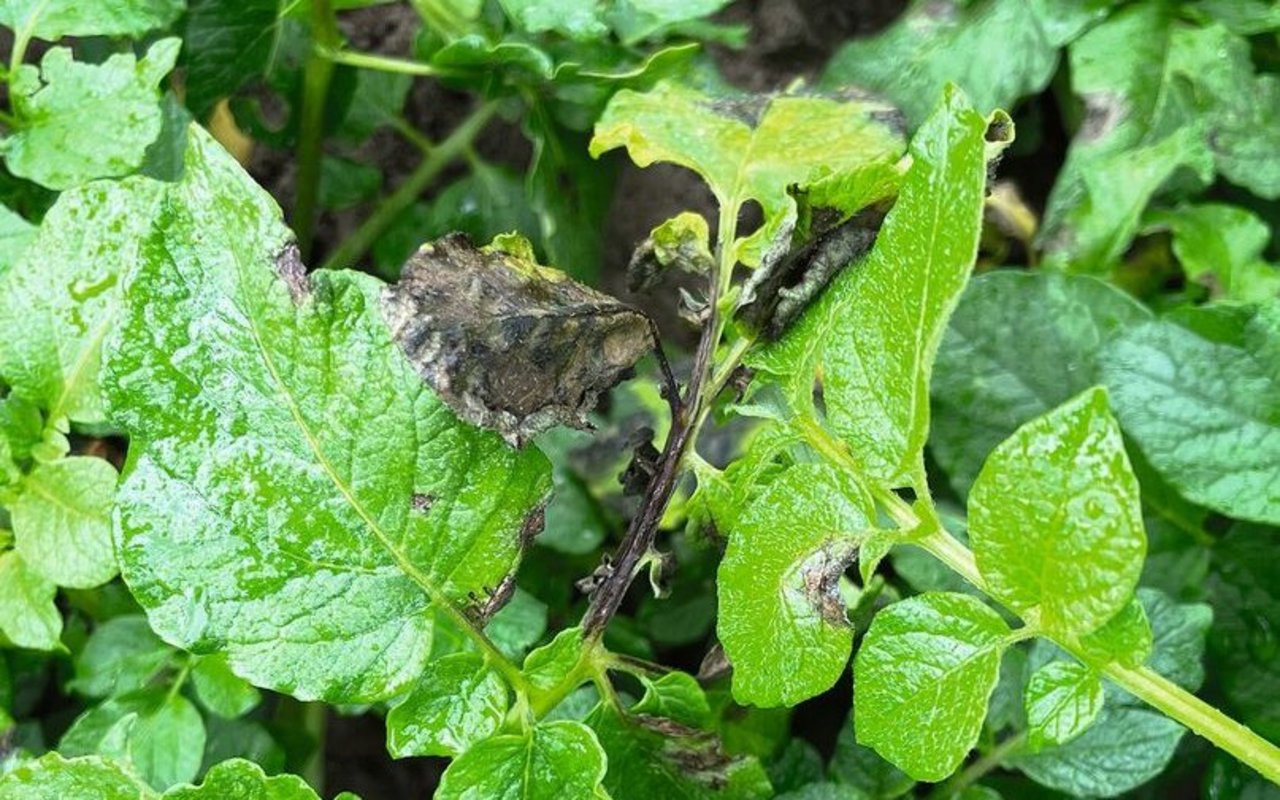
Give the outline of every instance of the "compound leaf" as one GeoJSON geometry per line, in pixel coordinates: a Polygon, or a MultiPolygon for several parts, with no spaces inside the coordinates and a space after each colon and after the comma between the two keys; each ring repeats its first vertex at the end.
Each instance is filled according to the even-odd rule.
{"type": "Polygon", "coordinates": [[[1010,630],[999,615],[974,597],[952,593],[926,593],[891,605],[876,615],[855,658],[854,724],[859,742],[872,748],[917,780],[938,781],[950,775],[976,743],[987,711],[988,700],[999,679],[999,662],[1010,630]]]}
{"type": "Polygon", "coordinates": [[[1032,614],[1046,630],[1077,635],[1089,634],[1108,621],[1128,603],[1136,585],[1146,547],[1138,485],[1125,452],[1119,427],[1109,412],[1106,391],[1095,387],[1021,427],[989,456],[969,495],[968,533],[976,561],[991,594],[1020,615],[1032,614]]]}
{"type": "Polygon", "coordinates": [[[153,236],[167,246],[147,248],[125,291],[125,312],[106,363],[106,389],[116,420],[135,435],[118,495],[116,542],[124,578],[161,637],[196,653],[224,650],[236,675],[299,697],[354,702],[390,697],[419,675],[431,649],[431,605],[465,626],[463,606],[500,584],[518,562],[526,519],[543,499],[549,483],[545,461],[536,451],[513,452],[494,435],[464,426],[422,383],[393,342],[379,311],[379,282],[354,272],[304,272],[275,205],[201,129],[192,127],[183,180],[167,190],[153,236]]]}
{"type": "Polygon", "coordinates": [[[730,540],[718,572],[719,613],[716,632],[734,669],[732,688],[735,701],[760,706],[792,705],[829,689],[843,671],[852,646],[853,634],[838,581],[855,556],[859,542],[872,527],[871,503],[861,488],[843,472],[823,464],[801,464],[786,471],[748,507],[728,534],[730,540]]]}
{"type": "Polygon", "coordinates": [[[127,175],[142,165],[146,151],[162,130],[163,112],[157,87],[162,78],[173,68],[181,45],[180,39],[168,38],[155,42],[140,60],[131,53],[114,54],[100,65],[73,61],[71,49],[56,46],[46,53],[39,68],[23,64],[11,78],[11,99],[21,124],[2,145],[7,165],[13,173],[53,189],[67,189],[94,179],[127,175]],[[111,136],[100,135],[102,130],[111,130],[111,136]]]}

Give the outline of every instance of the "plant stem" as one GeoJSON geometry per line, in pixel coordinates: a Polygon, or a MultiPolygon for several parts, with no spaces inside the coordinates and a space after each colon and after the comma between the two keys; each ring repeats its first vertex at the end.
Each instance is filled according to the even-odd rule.
{"type": "Polygon", "coordinates": [[[670,431],[655,474],[615,556],[612,572],[593,594],[582,624],[586,642],[598,642],[621,603],[643,558],[650,549],[681,472],[685,455],[696,438],[718,392],[717,386],[708,380],[715,366],[714,355],[725,327],[725,319],[719,307],[719,300],[729,286],[735,261],[733,246],[736,235],[737,204],[726,203],[721,206],[716,249],[717,271],[710,280],[709,317],[703,329],[695,355],[691,376],[682,401],[676,406],[670,431]]]}
{"type": "Polygon", "coordinates": [[[427,154],[421,163],[404,181],[330,256],[324,264],[324,268],[342,268],[354,265],[368,250],[389,225],[410,206],[442,171],[455,160],[462,156],[467,148],[496,112],[497,108],[494,103],[485,103],[469,116],[444,140],[427,154]]]}
{"type": "Polygon", "coordinates": [[[928,796],[928,800],[949,800],[959,795],[965,789],[976,782],[1001,765],[1004,759],[1021,748],[1026,742],[1025,734],[1018,734],[1010,737],[999,744],[988,753],[977,760],[961,772],[937,787],[928,796]]]}
{"type": "Polygon", "coordinates": [[[324,52],[339,45],[340,37],[330,0],[311,0],[311,27],[315,43],[305,62],[300,134],[298,149],[298,172],[293,220],[293,226],[304,263],[310,257],[316,220],[323,148],[325,105],[335,63],[325,56],[324,52]]]}
{"type": "Polygon", "coordinates": [[[1270,782],[1280,785],[1280,747],[1263,738],[1247,727],[1147,667],[1129,668],[1114,661],[1100,667],[1108,678],[1137,697],[1216,745],[1256,771],[1270,782]]]}
{"type": "Polygon", "coordinates": [[[318,50],[318,55],[331,64],[340,64],[360,68],[392,73],[416,76],[436,76],[448,73],[425,63],[375,54],[337,49],[337,47],[318,50]]]}
{"type": "Polygon", "coordinates": [[[301,770],[301,777],[318,793],[323,794],[325,779],[327,723],[327,707],[322,702],[301,703],[301,721],[300,726],[314,741],[315,747],[301,770]]]}

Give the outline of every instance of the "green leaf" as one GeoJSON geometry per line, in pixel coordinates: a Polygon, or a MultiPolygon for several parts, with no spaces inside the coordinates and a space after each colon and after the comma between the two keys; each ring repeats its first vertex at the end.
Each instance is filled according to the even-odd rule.
{"type": "Polygon", "coordinates": [[[388,72],[361,69],[356,72],[356,86],[339,134],[355,142],[362,142],[379,129],[399,119],[403,111],[407,97],[413,83],[412,76],[388,72]]]}
{"type": "Polygon", "coordinates": [[[497,731],[507,713],[507,687],[497,675],[486,666],[482,657],[474,653],[456,653],[432,662],[407,697],[392,708],[387,716],[387,750],[396,758],[427,755],[458,756],[497,731]]]}
{"type": "Polygon", "coordinates": [[[113,750],[116,743],[123,745],[123,751],[109,754],[128,758],[139,776],[154,788],[162,790],[173,785],[193,780],[198,773],[206,740],[205,728],[199,712],[186,698],[159,688],[153,688],[111,699],[81,715],[64,734],[58,748],[63,754],[75,756],[113,750]]]}
{"type": "Polygon", "coordinates": [[[71,689],[89,696],[102,698],[129,693],[146,687],[154,676],[175,657],[175,651],[158,638],[150,629],[145,617],[141,615],[127,615],[108,620],[97,627],[75,659],[75,677],[70,684],[71,689]]]}
{"type": "Polygon", "coordinates": [[[1229,705],[1244,722],[1264,736],[1274,739],[1280,737],[1280,709],[1274,699],[1280,695],[1280,649],[1276,645],[1275,631],[1280,630],[1280,584],[1275,579],[1275,554],[1280,551],[1280,529],[1237,523],[1211,550],[1211,571],[1206,591],[1214,609],[1215,621],[1209,637],[1212,672],[1222,687],[1229,705]]]}
{"type": "Polygon", "coordinates": [[[319,202],[322,208],[340,210],[354,207],[373,199],[382,187],[382,173],[376,167],[356,161],[335,156],[325,156],[321,162],[321,174],[319,192],[319,202]]]}
{"type": "Polygon", "coordinates": [[[736,702],[761,706],[792,705],[829,689],[845,668],[853,642],[853,629],[846,617],[846,605],[838,590],[838,580],[855,556],[858,544],[873,525],[870,498],[846,473],[824,464],[805,464],[786,470],[742,515],[733,529],[726,532],[730,540],[718,573],[719,613],[716,632],[734,669],[732,688],[736,702]]]}
{"type": "Polygon", "coordinates": [[[1033,752],[1047,745],[1065,744],[1078,736],[1093,723],[1103,706],[1103,689],[1100,677],[1096,671],[1079,663],[1055,660],[1032,674],[1026,691],[1025,702],[1028,727],[1028,744],[1033,752]]]}
{"type": "Polygon", "coordinates": [[[835,783],[812,783],[794,790],[786,792],[777,796],[777,800],[868,800],[868,795],[851,786],[835,783]]]}
{"type": "Polygon", "coordinates": [[[176,787],[164,793],[164,800],[318,800],[318,796],[302,778],[294,775],[282,775],[268,776],[258,764],[241,759],[234,759],[216,765],[208,771],[199,787],[185,786],[176,787]]]}
{"type": "Polygon", "coordinates": [[[535,107],[525,126],[525,132],[534,144],[534,154],[527,178],[527,192],[530,204],[537,215],[547,260],[578,279],[591,279],[599,272],[603,249],[603,223],[613,192],[617,171],[615,163],[596,163],[588,156],[586,138],[576,132],[566,131],[550,122],[548,109],[541,105],[535,107]]]}
{"type": "Polygon", "coordinates": [[[111,538],[111,513],[117,479],[115,468],[102,458],[74,456],[37,466],[23,479],[17,498],[9,507],[17,551],[32,570],[61,586],[91,588],[104,583],[116,575],[117,569],[111,538]]]}
{"type": "Polygon", "coordinates": [[[655,680],[640,678],[645,687],[645,695],[630,709],[633,713],[666,718],[691,727],[704,727],[711,722],[710,705],[703,690],[695,678],[684,672],[670,672],[655,680]]]}
{"type": "Polygon", "coordinates": [[[951,774],[975,745],[987,711],[988,700],[998,681],[1000,661],[1010,630],[998,614],[971,596],[949,593],[928,593],[895,603],[876,615],[856,656],[854,674],[855,687],[854,722],[859,740],[918,780],[936,782],[951,774]]]}
{"type": "Polygon", "coordinates": [[[440,800],[458,800],[462,798],[499,797],[509,800],[559,800],[563,798],[609,798],[601,783],[606,773],[605,756],[594,733],[580,722],[556,721],[537,725],[518,735],[502,735],[489,738],[477,744],[451,763],[444,773],[436,797],[440,800]]]}
{"type": "Polygon", "coordinates": [[[534,686],[546,690],[550,690],[559,686],[576,667],[580,666],[583,649],[583,638],[581,628],[575,627],[560,631],[551,642],[530,652],[523,663],[523,671],[525,675],[534,686]]]}
{"type": "Polygon", "coordinates": [[[773,797],[773,790],[764,769],[755,758],[733,755],[726,752],[718,736],[680,722],[633,709],[633,714],[624,715],[608,704],[600,704],[585,721],[594,731],[607,757],[609,767],[603,784],[613,800],[647,800],[651,798],[676,797],[692,800],[749,800],[773,797]]]}
{"type": "Polygon", "coordinates": [[[7,207],[0,204],[0,276],[4,275],[17,261],[34,237],[37,227],[7,207]]]}
{"type": "Polygon", "coordinates": [[[1152,653],[1154,643],[1153,634],[1143,604],[1136,595],[1114,616],[1099,628],[1079,639],[1080,645],[1088,655],[1106,661],[1118,661],[1127,667],[1138,667],[1145,663],[1152,653]]]}
{"type": "Polygon", "coordinates": [[[1022,97],[1039,92],[1048,84],[1058,64],[1058,31],[1047,28],[1045,4],[1016,0],[979,0],[975,2],[919,0],[893,24],[875,36],[848,42],[832,57],[821,83],[830,89],[853,84],[884,94],[903,110],[914,125],[922,123],[934,109],[938,97],[949,82],[957,84],[979,108],[1011,108],[1022,97]],[[1001,42],[999,47],[990,47],[993,41],[1001,42]]]}
{"type": "Polygon", "coordinates": [[[186,71],[186,103],[198,119],[205,119],[219,99],[233,94],[252,79],[265,72],[278,44],[282,26],[277,19],[281,5],[280,0],[187,0],[188,10],[184,33],[185,46],[182,63],[186,71]]]}
{"type": "Polygon", "coordinates": [[[235,718],[247,713],[261,702],[261,693],[249,683],[232,672],[225,654],[216,654],[197,658],[190,675],[196,696],[201,704],[212,713],[225,718],[235,718]]]}
{"type": "Polygon", "coordinates": [[[512,452],[495,435],[462,425],[425,387],[390,337],[379,310],[379,282],[363,274],[321,271],[305,277],[274,202],[205,133],[194,127],[183,180],[169,188],[154,233],[169,244],[148,250],[125,291],[126,309],[107,359],[106,390],[117,421],[136,435],[117,499],[117,550],[125,579],[160,636],[196,653],[225,650],[235,673],[254,683],[305,698],[358,703],[395,695],[420,674],[431,646],[431,606],[463,625],[463,606],[500,584],[517,566],[523,520],[541,501],[549,484],[545,462],[537,451],[512,452]]]}
{"type": "Polygon", "coordinates": [[[11,101],[21,123],[3,145],[7,167],[15,174],[54,189],[67,189],[96,178],[125,176],[141,166],[148,147],[162,131],[163,115],[157,85],[173,67],[182,41],[169,37],[154,43],[140,61],[130,53],[114,54],[100,65],[73,62],[71,49],[56,46],[46,53],[39,68],[25,64],[10,78],[11,101]],[[101,130],[113,131],[110,137],[101,136],[101,130]]]}
{"type": "Polygon", "coordinates": [[[608,28],[601,19],[602,6],[597,0],[500,0],[503,9],[511,20],[521,29],[529,33],[542,33],[552,31],[577,40],[588,41],[601,38],[607,34],[608,28]]]}
{"type": "Polygon", "coordinates": [[[284,770],[286,765],[286,753],[262,724],[245,718],[229,719],[210,715],[206,719],[206,744],[203,763],[207,765],[234,758],[244,758],[260,765],[271,775],[284,770]]]}
{"type": "Polygon", "coordinates": [[[62,628],[62,618],[53,602],[57,590],[55,585],[32,571],[15,551],[0,552],[0,633],[16,646],[50,651],[58,646],[62,628]]]}
{"type": "Polygon", "coordinates": [[[716,100],[670,83],[663,83],[644,94],[625,89],[614,96],[597,125],[589,150],[593,156],[624,146],[635,163],[643,168],[661,160],[689,168],[704,178],[723,209],[735,214],[742,204],[754,200],[760,204],[765,219],[761,227],[737,244],[738,259],[749,265],[758,265],[765,250],[796,223],[796,205],[787,187],[834,173],[847,173],[897,158],[903,148],[899,136],[878,118],[888,109],[866,100],[844,102],[815,96],[779,95],[766,99],[716,100]]]}
{"type": "Polygon", "coordinates": [[[959,494],[965,495],[989,453],[1024,423],[1047,412],[1100,380],[1096,354],[1101,346],[1126,328],[1152,317],[1143,305],[1127,294],[1097,279],[1058,273],[999,270],[974,279],[964,293],[939,348],[932,382],[933,418],[930,440],[931,451],[959,494]]]}
{"type": "Polygon", "coordinates": [[[852,717],[841,727],[829,766],[830,778],[837,783],[850,786],[872,798],[889,800],[908,794],[916,783],[911,777],[872,750],[858,743],[852,717]]]}
{"type": "Polygon", "coordinates": [[[1176,318],[1152,322],[1130,329],[1103,351],[1102,372],[1112,395],[1117,416],[1157,472],[1189,500],[1235,517],[1280,524],[1280,382],[1277,378],[1275,353],[1280,351],[1280,306],[1185,311],[1176,318]]]}
{"type": "MultiPolygon", "coordinates": [[[[1165,771],[1185,730],[1176,722],[1152,710],[1126,692],[1107,682],[1105,686],[1106,704],[1091,727],[1065,745],[1046,745],[1037,753],[1021,753],[1010,762],[1042,785],[1079,796],[1114,796],[1132,789],[1165,771]]],[[[1154,646],[1147,666],[1193,692],[1204,676],[1200,663],[1211,616],[1206,605],[1175,603],[1159,592],[1141,587],[1137,594],[1154,633],[1154,646]]],[[[1032,647],[1033,663],[1045,663],[1057,649],[1040,639],[1032,647]]]]}
{"type": "Polygon", "coordinates": [[[517,587],[510,599],[493,617],[485,629],[485,633],[495,645],[509,658],[519,660],[546,632],[548,606],[527,591],[517,587]]]}
{"type": "Polygon", "coordinates": [[[1128,603],[1138,580],[1146,547],[1138,485],[1129,464],[1118,425],[1109,412],[1106,391],[1096,387],[1077,396],[1052,411],[1023,425],[989,456],[969,495],[969,537],[977,565],[992,596],[1020,615],[1033,617],[1047,631],[1076,635],[1088,634],[1103,625],[1128,603]]]}
{"type": "Polygon", "coordinates": [[[1162,772],[1172,757],[1184,730],[1178,723],[1156,712],[1139,707],[1107,705],[1100,713],[1091,727],[1066,745],[1048,748],[1037,754],[1023,754],[1013,759],[1012,763],[1038,783],[1080,797],[1111,797],[1141,785],[1162,772]]]}
{"type": "Polygon", "coordinates": [[[1261,301],[1280,296],[1280,267],[1263,261],[1262,256],[1271,235],[1268,225],[1250,211],[1236,206],[1206,203],[1181,206],[1177,209],[1154,211],[1147,216],[1148,227],[1167,229],[1173,234],[1172,247],[1188,279],[1206,286],[1212,297],[1240,301],[1261,301]]]}
{"type": "Polygon", "coordinates": [[[91,4],[74,0],[6,0],[0,7],[0,24],[11,29],[25,37],[31,36],[48,41],[55,41],[67,36],[87,37],[92,36],[110,36],[140,38],[147,32],[166,27],[181,14],[185,3],[181,0],[100,0],[91,4]]]}
{"type": "Polygon", "coordinates": [[[143,178],[131,178],[118,182],[98,182],[64,192],[49,211],[25,256],[0,281],[0,326],[8,333],[0,339],[0,375],[18,394],[43,406],[53,424],[64,417],[78,423],[97,424],[106,420],[99,384],[101,350],[104,337],[118,322],[120,301],[118,284],[121,273],[138,260],[146,232],[156,215],[161,197],[160,185],[143,178]]]}
{"type": "MultiPolygon", "coordinates": [[[[837,276],[829,288],[777,345],[752,362],[774,375],[785,375],[794,395],[804,401],[810,394],[815,374],[820,366],[829,425],[849,444],[868,476],[904,485],[918,462],[929,428],[929,377],[940,338],[967,279],[977,250],[986,180],[987,122],[953,89],[911,142],[912,164],[896,202],[865,261],[837,276]]],[[[1012,132],[1006,116],[999,112],[989,134],[1004,142],[1012,132]]]]}
{"type": "Polygon", "coordinates": [[[89,757],[68,759],[55,752],[51,752],[38,759],[22,763],[0,777],[0,800],[67,800],[71,798],[92,798],[96,800],[158,800],[159,796],[129,771],[114,762],[97,757],[89,757]]]}

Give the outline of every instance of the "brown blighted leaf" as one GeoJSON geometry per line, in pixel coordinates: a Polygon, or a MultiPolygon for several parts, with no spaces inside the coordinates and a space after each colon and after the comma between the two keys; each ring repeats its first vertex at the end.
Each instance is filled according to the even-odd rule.
{"type": "Polygon", "coordinates": [[[654,345],[651,323],[644,315],[612,297],[575,282],[560,272],[537,264],[527,243],[517,237],[500,237],[489,247],[476,248],[465,235],[455,233],[423,246],[407,263],[400,281],[383,290],[382,309],[393,336],[421,376],[460,417],[477,425],[495,430],[517,447],[539,432],[558,424],[586,427],[586,413],[594,407],[599,394],[617,384],[654,345]]]}

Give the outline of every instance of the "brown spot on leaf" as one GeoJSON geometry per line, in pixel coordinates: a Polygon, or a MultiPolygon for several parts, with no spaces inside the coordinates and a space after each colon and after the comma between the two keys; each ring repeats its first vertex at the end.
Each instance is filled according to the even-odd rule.
{"type": "Polygon", "coordinates": [[[1082,97],[1085,108],[1085,117],[1075,138],[1081,143],[1089,143],[1105,137],[1128,115],[1128,108],[1123,96],[1105,92],[1095,92],[1082,97]]]}
{"type": "Polygon", "coordinates": [[[534,539],[545,529],[545,520],[546,500],[531,510],[524,519],[520,531],[520,545],[522,550],[532,546],[534,539]]]}
{"type": "Polygon", "coordinates": [[[857,547],[845,542],[831,541],[815,552],[801,565],[800,574],[804,595],[809,603],[826,623],[837,626],[848,626],[847,610],[839,590],[839,579],[856,558],[857,547]]]}
{"type": "Polygon", "coordinates": [[[425,514],[431,509],[436,499],[431,494],[416,493],[412,496],[411,505],[414,511],[425,514]]]}
{"type": "Polygon", "coordinates": [[[294,303],[300,305],[310,294],[311,288],[307,270],[302,261],[300,251],[296,243],[288,242],[275,259],[275,265],[277,273],[285,284],[294,303]]]}

